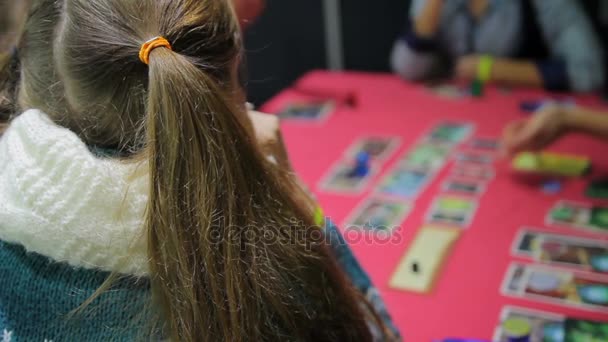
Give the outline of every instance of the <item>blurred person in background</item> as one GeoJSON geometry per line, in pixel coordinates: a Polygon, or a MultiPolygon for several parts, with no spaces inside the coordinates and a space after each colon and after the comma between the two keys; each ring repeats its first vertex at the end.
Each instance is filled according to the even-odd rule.
{"type": "Polygon", "coordinates": [[[404,79],[418,81],[441,77],[451,74],[456,78],[471,80],[485,74],[485,81],[524,86],[543,87],[548,90],[566,90],[580,92],[596,90],[605,83],[604,54],[599,38],[579,2],[570,0],[413,0],[409,19],[404,35],[396,40],[391,58],[392,69],[404,79]]]}

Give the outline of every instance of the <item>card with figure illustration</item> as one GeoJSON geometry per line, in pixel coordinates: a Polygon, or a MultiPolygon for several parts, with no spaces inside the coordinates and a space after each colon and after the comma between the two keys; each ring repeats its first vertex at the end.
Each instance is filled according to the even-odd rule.
{"type": "Polygon", "coordinates": [[[595,239],[587,239],[551,234],[543,234],[539,236],[538,247],[535,252],[535,259],[541,262],[557,266],[563,266],[575,268],[600,274],[608,275],[608,241],[603,241],[595,239]]]}
{"type": "Polygon", "coordinates": [[[527,322],[531,328],[528,340],[530,342],[563,342],[562,338],[564,333],[566,317],[558,314],[541,311],[522,308],[518,307],[506,306],[502,310],[498,324],[492,341],[499,342],[508,342],[512,341],[503,327],[510,320],[519,320],[527,322]]]}
{"type": "Polygon", "coordinates": [[[608,279],[604,277],[599,277],[568,270],[534,264],[528,264],[512,263],[507,272],[501,290],[504,295],[523,298],[591,311],[600,311],[605,312],[608,308],[608,279]]]}
{"type": "Polygon", "coordinates": [[[540,262],[554,266],[560,266],[608,275],[608,240],[580,238],[566,235],[535,231],[530,229],[522,229],[517,235],[512,247],[513,255],[533,259],[540,262]]]}

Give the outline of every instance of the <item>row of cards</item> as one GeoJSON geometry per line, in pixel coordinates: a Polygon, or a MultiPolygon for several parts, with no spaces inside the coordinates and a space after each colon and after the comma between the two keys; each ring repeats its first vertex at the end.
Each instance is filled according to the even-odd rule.
{"type": "MultiPolygon", "coordinates": [[[[473,126],[467,123],[445,122],[437,125],[427,134],[420,139],[413,149],[404,154],[398,161],[393,170],[383,178],[376,193],[386,196],[409,200],[415,199],[434,178],[439,171],[446,163],[453,148],[469,137],[474,130],[473,126]]],[[[447,188],[454,185],[446,184],[447,188]]],[[[462,188],[469,188],[466,184],[462,188]]]]}
{"type": "Polygon", "coordinates": [[[608,323],[606,323],[568,318],[564,316],[551,313],[508,306],[504,308],[501,314],[499,323],[497,327],[492,341],[501,342],[508,342],[512,341],[503,327],[503,323],[513,319],[527,321],[531,328],[528,342],[562,342],[566,341],[575,342],[595,342],[608,341],[608,323]]]}
{"type": "Polygon", "coordinates": [[[444,194],[437,197],[427,215],[427,223],[440,224],[464,228],[470,226],[478,206],[478,197],[486,191],[489,181],[496,175],[492,164],[499,147],[498,139],[488,138],[474,138],[466,145],[466,149],[455,154],[456,163],[449,177],[442,185],[441,189],[444,194]]]}
{"type": "MultiPolygon", "coordinates": [[[[353,212],[346,221],[344,226],[350,228],[356,227],[360,228],[392,232],[407,216],[413,208],[413,202],[405,201],[391,198],[374,196],[366,199],[353,212]]],[[[462,227],[466,227],[471,223],[477,208],[477,201],[474,199],[447,195],[443,195],[436,198],[427,214],[426,219],[427,223],[462,227]]]]}
{"type": "Polygon", "coordinates": [[[591,311],[608,312],[608,277],[591,274],[583,272],[535,264],[512,263],[507,272],[501,288],[502,293],[507,296],[522,298],[591,311]]]}
{"type": "MultiPolygon", "coordinates": [[[[416,144],[414,148],[398,159],[395,166],[381,181],[373,195],[363,201],[346,220],[344,226],[392,232],[406,217],[413,208],[413,201],[433,179],[442,166],[446,163],[453,148],[469,136],[473,130],[473,126],[463,123],[444,122],[437,125],[416,144]]],[[[456,207],[470,207],[469,203],[462,203],[455,199],[447,199],[438,200],[435,205],[438,211],[436,215],[430,213],[440,221],[466,221],[469,217],[454,217],[452,213],[456,207]]],[[[325,189],[332,188],[337,191],[339,187],[333,186],[341,178],[345,178],[335,173],[335,169],[323,184],[325,189]]],[[[480,189],[472,189],[470,184],[451,184],[446,182],[445,188],[457,188],[469,193],[480,189]]],[[[362,140],[349,149],[350,153],[345,154],[352,156],[369,144],[362,140]]],[[[385,160],[381,154],[376,159],[381,161],[385,160]]],[[[385,150],[393,151],[387,147],[391,145],[387,143],[385,150]]],[[[345,166],[337,169],[348,170],[345,166]]]]}

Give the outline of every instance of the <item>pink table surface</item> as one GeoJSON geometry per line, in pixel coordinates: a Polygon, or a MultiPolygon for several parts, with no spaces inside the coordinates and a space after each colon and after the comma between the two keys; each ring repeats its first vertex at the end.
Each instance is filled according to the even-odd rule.
{"type": "MultiPolygon", "coordinates": [[[[539,90],[513,90],[507,93],[497,88],[488,88],[484,97],[453,100],[438,97],[420,85],[406,83],[391,75],[358,73],[335,73],[316,71],[305,76],[290,89],[285,90],[260,109],[270,113],[277,112],[290,101],[316,98],[312,93],[327,94],[338,98],[355,97],[355,107],[342,105],[323,123],[284,122],[282,126],[284,137],[295,169],[316,194],[327,215],[337,222],[342,222],[356,205],[372,193],[374,187],[404,153],[436,123],[444,119],[468,121],[476,125],[475,137],[498,137],[504,125],[511,120],[525,117],[518,107],[522,100],[546,99],[549,95],[539,90]],[[401,146],[383,166],[381,171],[361,195],[352,196],[325,193],[319,190],[318,183],[356,138],[363,135],[388,135],[402,137],[401,146]]],[[[416,200],[414,209],[397,232],[403,238],[399,242],[381,245],[362,242],[350,246],[379,289],[393,318],[408,342],[430,341],[449,336],[491,338],[504,305],[512,305],[565,314],[579,318],[608,320],[608,312],[591,312],[500,295],[500,287],[509,264],[513,261],[531,262],[510,256],[510,248],[516,234],[522,226],[537,227],[544,231],[597,238],[608,242],[608,236],[565,228],[545,227],[544,220],[550,207],[561,199],[590,202],[582,193],[589,179],[567,181],[559,195],[544,195],[538,187],[527,186],[513,179],[504,160],[496,165],[497,175],[481,198],[479,207],[473,222],[460,238],[444,266],[432,293],[424,295],[388,288],[388,281],[419,228],[424,225],[424,216],[432,201],[440,191],[439,186],[446,178],[452,162],[448,164],[416,200]]],[[[571,135],[554,146],[555,151],[588,155],[594,162],[594,176],[608,174],[608,146],[587,137],[571,135]]],[[[576,96],[576,103],[598,107],[602,101],[592,96],[576,96]]]]}

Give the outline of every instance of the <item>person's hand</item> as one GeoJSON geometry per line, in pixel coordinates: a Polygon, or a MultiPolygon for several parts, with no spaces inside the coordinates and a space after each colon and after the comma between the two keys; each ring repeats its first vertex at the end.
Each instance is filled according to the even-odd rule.
{"type": "Polygon", "coordinates": [[[455,77],[459,79],[464,79],[468,80],[476,78],[478,73],[479,56],[475,55],[464,56],[459,58],[456,64],[455,69],[455,77]]]}
{"type": "Polygon", "coordinates": [[[507,125],[503,133],[503,145],[506,153],[510,155],[523,151],[533,151],[543,149],[561,137],[567,131],[567,109],[557,105],[545,105],[529,119],[515,121],[507,125]]]}

